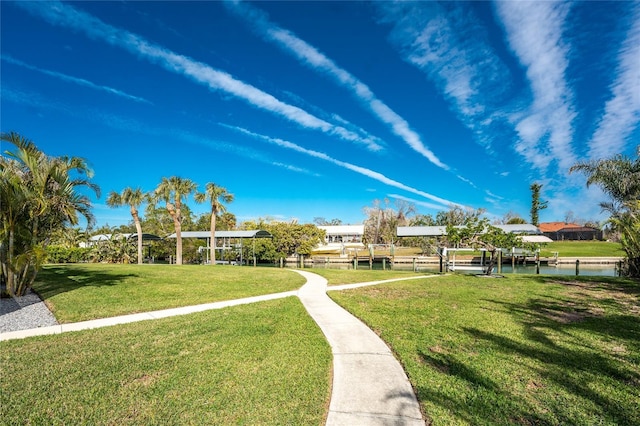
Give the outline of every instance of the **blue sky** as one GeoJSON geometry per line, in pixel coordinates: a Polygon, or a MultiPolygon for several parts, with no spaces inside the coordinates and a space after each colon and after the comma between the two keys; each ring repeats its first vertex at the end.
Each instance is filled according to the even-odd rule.
{"type": "MultiPolygon", "coordinates": [[[[543,183],[542,199],[550,202],[540,221],[563,220],[569,210],[582,219],[602,219],[598,205],[603,196],[596,188],[586,189],[584,176],[567,173],[575,162],[621,154],[632,155],[640,140],[640,2],[278,2],[1,2],[1,131],[17,131],[49,154],[86,157],[104,194],[93,205],[98,224],[120,225],[130,221],[128,209],[109,209],[105,204],[106,194],[131,186],[153,191],[162,178],[175,175],[194,180],[202,190],[208,181],[226,187],[236,198],[227,208],[241,221],[264,217],[311,222],[315,216],[359,224],[364,218],[363,209],[375,199],[404,200],[414,203],[420,213],[433,214],[454,205],[486,209],[489,215],[500,217],[511,210],[529,219],[531,182],[543,183]]],[[[190,204],[197,214],[207,207],[190,204]]]]}

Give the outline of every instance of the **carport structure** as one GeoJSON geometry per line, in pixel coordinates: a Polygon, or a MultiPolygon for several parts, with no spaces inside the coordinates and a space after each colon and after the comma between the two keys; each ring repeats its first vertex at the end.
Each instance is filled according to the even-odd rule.
{"type": "MultiPolygon", "coordinates": [[[[446,226],[397,226],[397,237],[441,237],[447,235],[446,226]]],[[[492,225],[508,233],[514,233],[522,236],[524,242],[529,239],[523,237],[542,236],[542,232],[535,225],[529,224],[510,224],[506,225],[492,225]]],[[[535,242],[549,242],[552,240],[548,240],[537,238],[535,242]]]]}
{"type": "MultiPolygon", "coordinates": [[[[215,231],[213,245],[211,243],[211,231],[183,231],[181,234],[182,238],[192,238],[206,240],[207,246],[202,248],[206,250],[206,263],[210,263],[210,249],[223,251],[238,248],[240,249],[240,260],[242,264],[244,242],[247,238],[252,240],[252,255],[254,267],[256,265],[255,250],[255,238],[273,238],[272,234],[263,230],[236,230],[234,231],[215,231]],[[240,240],[239,244],[234,241],[240,240]]],[[[176,234],[174,233],[165,238],[176,238],[176,234]]]]}
{"type": "MultiPolygon", "coordinates": [[[[130,242],[137,243],[138,237],[138,233],[116,233],[114,234],[98,234],[93,236],[88,240],[90,241],[83,246],[86,246],[91,247],[102,242],[107,241],[114,239],[118,239],[123,238],[130,242]]],[[[150,241],[159,241],[163,239],[159,236],[148,233],[142,233],[143,247],[147,247],[147,255],[149,262],[152,262],[151,246],[150,241]]],[[[84,245],[81,242],[81,247],[84,245]]]]}

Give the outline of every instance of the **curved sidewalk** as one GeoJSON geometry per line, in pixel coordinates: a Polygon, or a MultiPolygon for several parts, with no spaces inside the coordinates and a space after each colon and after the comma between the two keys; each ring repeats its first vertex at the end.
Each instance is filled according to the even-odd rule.
{"type": "MultiPolygon", "coordinates": [[[[332,349],[333,359],[333,386],[331,400],[326,424],[331,426],[338,425],[424,425],[418,402],[404,370],[383,341],[363,323],[331,300],[327,294],[327,280],[320,276],[306,271],[294,270],[306,278],[307,282],[297,292],[293,291],[149,312],[60,325],[0,333],[0,342],[14,339],[110,326],[186,314],[208,310],[293,296],[297,295],[310,315],[321,329],[332,349]]],[[[330,291],[378,284],[399,279],[331,287],[330,291]]]]}
{"type": "Polygon", "coordinates": [[[327,280],[317,275],[305,271],[295,270],[307,279],[307,283],[298,291],[298,296],[310,315],[322,330],[332,349],[333,357],[333,386],[331,400],[326,424],[331,426],[338,425],[424,425],[419,405],[410,383],[402,367],[387,346],[370,328],[330,299],[327,294],[327,280]]]}
{"type": "Polygon", "coordinates": [[[76,331],[110,326],[174,316],[183,315],[215,309],[218,309],[245,304],[255,303],[263,301],[295,296],[297,294],[297,290],[250,297],[225,301],[207,303],[203,304],[132,314],[125,315],[65,324],[0,333],[0,342],[10,340],[43,335],[58,334],[71,331],[76,331]]]}

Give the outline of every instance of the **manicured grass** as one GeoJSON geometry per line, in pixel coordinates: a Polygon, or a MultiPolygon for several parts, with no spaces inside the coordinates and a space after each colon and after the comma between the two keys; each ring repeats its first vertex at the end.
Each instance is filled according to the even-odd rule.
{"type": "Polygon", "coordinates": [[[207,425],[218,424],[285,425],[322,425],[330,396],[331,352],[322,334],[296,298],[290,298],[205,312],[190,315],[58,335],[3,342],[0,357],[2,376],[0,380],[0,425],[30,424],[45,425],[87,424],[96,425],[207,425]]]}
{"type": "Polygon", "coordinates": [[[326,268],[313,268],[310,272],[320,275],[328,280],[328,285],[335,285],[356,283],[378,281],[396,278],[414,277],[424,275],[423,273],[417,273],[410,271],[386,270],[388,271],[378,270],[359,269],[357,270],[343,270],[326,268]]]}
{"type": "Polygon", "coordinates": [[[34,288],[47,303],[59,322],[66,323],[114,316],[246,297],[299,289],[305,282],[303,277],[292,271],[274,268],[262,268],[227,266],[175,265],[121,265],[99,264],[74,264],[70,265],[47,265],[39,274],[34,288]]]}
{"type": "Polygon", "coordinates": [[[541,256],[545,257],[549,257],[553,256],[553,252],[558,252],[560,257],[620,257],[625,255],[619,243],[608,242],[604,241],[559,241],[545,244],[541,249],[541,256]]]}
{"type": "Polygon", "coordinates": [[[502,425],[523,424],[640,425],[640,283],[611,278],[580,277],[509,276],[503,280],[470,276],[442,276],[331,293],[331,297],[362,319],[388,342],[404,366],[416,391],[424,412],[435,425],[481,424],[502,425]]]}

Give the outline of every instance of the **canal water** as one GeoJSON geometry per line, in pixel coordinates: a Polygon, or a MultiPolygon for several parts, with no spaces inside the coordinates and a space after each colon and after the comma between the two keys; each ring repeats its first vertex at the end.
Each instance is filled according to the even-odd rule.
{"type": "MultiPolygon", "coordinates": [[[[616,265],[589,265],[583,264],[579,266],[578,275],[587,276],[608,276],[613,277],[618,276],[616,265]]],[[[575,265],[565,265],[551,266],[541,265],[539,275],[576,275],[576,269],[575,265]]],[[[536,265],[516,265],[515,269],[510,265],[502,265],[501,274],[536,274],[536,265]]],[[[353,269],[353,264],[315,264],[312,266],[305,266],[305,268],[342,269],[353,269]]],[[[438,265],[417,265],[417,272],[430,273],[439,273],[438,265]]],[[[397,264],[392,267],[387,264],[387,269],[413,271],[413,264],[397,264]]],[[[359,263],[358,269],[365,270],[370,270],[369,263],[359,263]]],[[[372,269],[377,270],[382,270],[382,263],[374,263],[372,269]]],[[[480,271],[474,270],[472,271],[458,271],[458,273],[478,274],[480,271]]],[[[498,273],[497,267],[494,267],[494,274],[498,273]]]]}

